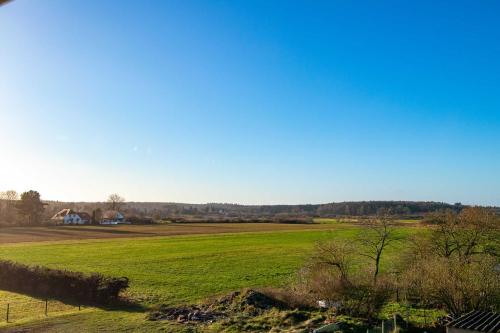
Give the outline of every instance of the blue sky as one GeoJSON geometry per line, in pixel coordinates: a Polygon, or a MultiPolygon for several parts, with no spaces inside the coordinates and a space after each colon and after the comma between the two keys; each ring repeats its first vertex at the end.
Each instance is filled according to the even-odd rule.
{"type": "Polygon", "coordinates": [[[36,188],[45,199],[101,201],[116,191],[129,200],[144,201],[271,203],[316,203],[350,200],[425,200],[500,205],[500,6],[500,2],[490,1],[375,1],[52,1],[16,0],[0,8],[0,191],[13,188],[19,191],[36,188]]]}

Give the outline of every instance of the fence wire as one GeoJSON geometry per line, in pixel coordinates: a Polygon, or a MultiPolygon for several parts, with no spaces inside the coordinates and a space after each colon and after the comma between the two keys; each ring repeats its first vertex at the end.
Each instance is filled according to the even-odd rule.
{"type": "Polygon", "coordinates": [[[43,300],[21,301],[17,301],[9,302],[0,300],[0,321],[12,323],[23,319],[43,317],[53,315],[60,313],[77,311],[83,309],[82,306],[67,304],[54,300],[43,300]]]}

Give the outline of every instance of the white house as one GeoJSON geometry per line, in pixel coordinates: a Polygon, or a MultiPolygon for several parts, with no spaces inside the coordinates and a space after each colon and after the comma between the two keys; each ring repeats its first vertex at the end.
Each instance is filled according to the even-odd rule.
{"type": "Polygon", "coordinates": [[[64,209],[52,216],[52,220],[59,224],[72,225],[70,224],[77,225],[88,224],[91,222],[91,218],[89,214],[84,212],[76,212],[70,209],[64,209]]]}
{"type": "Polygon", "coordinates": [[[129,224],[131,223],[126,221],[124,215],[119,212],[115,210],[109,210],[104,212],[103,213],[99,224],[106,225],[129,224]]]}

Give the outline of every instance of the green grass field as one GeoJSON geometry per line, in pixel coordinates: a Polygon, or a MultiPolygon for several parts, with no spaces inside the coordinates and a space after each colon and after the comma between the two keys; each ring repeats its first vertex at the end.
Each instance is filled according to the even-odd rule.
{"type": "MultiPolygon", "coordinates": [[[[358,227],[346,226],[332,226],[332,231],[289,231],[196,236],[158,237],[137,239],[119,239],[8,244],[0,246],[0,258],[9,259],[28,264],[34,264],[85,272],[100,272],[108,275],[129,277],[131,282],[130,296],[146,306],[161,303],[174,304],[197,301],[212,295],[247,287],[281,286],[289,282],[310,254],[314,245],[318,240],[335,239],[353,239],[363,230],[358,227]]],[[[145,315],[132,314],[126,316],[121,312],[116,312],[107,319],[123,316],[118,322],[122,323],[128,320],[143,321],[145,315]]],[[[409,227],[398,227],[397,232],[403,239],[421,229],[409,227]]],[[[396,246],[389,249],[384,264],[405,245],[403,241],[396,246]]],[[[95,319],[108,316],[101,310],[97,310],[95,319]]],[[[101,321],[97,320],[95,325],[103,325],[101,321]]],[[[92,316],[87,313],[77,315],[92,316]]]]}
{"type": "Polygon", "coordinates": [[[96,309],[83,307],[79,308],[78,306],[63,303],[59,301],[51,300],[47,301],[47,312],[45,311],[46,307],[46,301],[28,296],[4,291],[0,291],[0,328],[6,326],[10,323],[28,323],[32,321],[44,319],[47,317],[56,317],[71,314],[93,311],[96,309]],[[7,318],[7,308],[9,313],[8,316],[9,323],[6,322],[7,318]]]}

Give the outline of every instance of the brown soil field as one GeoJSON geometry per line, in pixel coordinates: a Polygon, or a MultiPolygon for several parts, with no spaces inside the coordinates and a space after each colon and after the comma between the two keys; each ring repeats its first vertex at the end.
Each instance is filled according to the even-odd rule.
{"type": "Polygon", "coordinates": [[[0,244],[26,242],[56,241],[63,240],[98,239],[115,238],[146,237],[184,235],[230,233],[249,232],[285,231],[304,230],[321,230],[336,229],[343,226],[324,224],[294,224],[272,223],[170,223],[172,224],[152,225],[128,225],[106,226],[62,226],[40,227],[22,227],[0,228],[0,244]]]}

